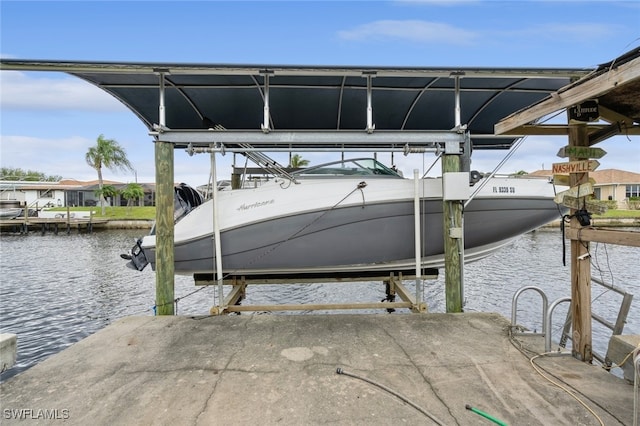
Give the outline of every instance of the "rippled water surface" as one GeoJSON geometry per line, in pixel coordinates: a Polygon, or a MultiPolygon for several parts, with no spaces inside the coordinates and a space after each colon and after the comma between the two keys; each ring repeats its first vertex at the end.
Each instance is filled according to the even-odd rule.
{"type": "MultiPolygon", "coordinates": [[[[128,269],[119,255],[129,249],[140,232],[135,230],[98,231],[92,234],[2,235],[0,239],[0,332],[18,334],[18,364],[2,374],[1,380],[5,380],[56,353],[122,317],[132,315],[154,315],[155,273],[148,268],[141,272],[128,269]]],[[[465,312],[498,312],[510,319],[512,295],[521,287],[531,284],[540,287],[547,293],[550,301],[570,295],[570,268],[562,265],[562,240],[558,230],[543,230],[523,236],[491,257],[467,265],[465,269],[465,312]]],[[[249,286],[244,304],[378,302],[385,297],[384,285],[378,282],[365,283],[297,284],[280,286],[268,285],[249,286]]],[[[592,243],[592,274],[630,293],[640,293],[640,249],[592,243]]],[[[181,315],[206,315],[215,304],[216,287],[195,288],[191,277],[176,277],[177,313],[181,315]]],[[[542,326],[540,297],[532,292],[523,294],[519,302],[518,323],[537,330],[542,326]]],[[[615,323],[621,297],[594,284],[592,294],[594,312],[615,323]]],[[[424,298],[430,312],[445,312],[444,277],[442,273],[437,280],[425,281],[424,298]]],[[[637,308],[639,301],[635,299],[624,330],[625,334],[640,334],[640,314],[637,308]]],[[[594,322],[594,350],[605,353],[610,331],[594,322]]],[[[558,340],[567,309],[561,305],[554,317],[554,340],[558,340]]],[[[325,314],[337,311],[305,312],[292,314],[325,314]]],[[[406,286],[414,292],[414,281],[405,281],[406,286]]]]}

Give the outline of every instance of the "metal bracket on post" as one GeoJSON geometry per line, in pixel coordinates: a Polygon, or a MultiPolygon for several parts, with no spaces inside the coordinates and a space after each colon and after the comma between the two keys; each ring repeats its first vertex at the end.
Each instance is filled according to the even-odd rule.
{"type": "Polygon", "coordinates": [[[455,141],[448,141],[446,142],[445,143],[445,148],[444,153],[448,155],[459,155],[461,154],[460,143],[455,141]]]}
{"type": "Polygon", "coordinates": [[[264,70],[260,72],[264,78],[264,99],[263,118],[263,122],[261,125],[261,130],[265,133],[270,133],[270,121],[269,98],[269,77],[274,71],[264,70]]]}
{"type": "Polygon", "coordinates": [[[367,124],[366,129],[367,133],[372,133],[375,129],[375,124],[373,124],[372,111],[372,78],[375,77],[376,72],[364,72],[363,74],[367,80],[367,111],[366,109],[367,124]]]}
{"type": "MultiPolygon", "coordinates": [[[[461,157],[461,171],[470,173],[471,169],[471,163],[472,147],[471,140],[469,132],[465,132],[464,142],[461,157]]],[[[464,127],[466,131],[466,126],[464,126],[464,127]]]]}

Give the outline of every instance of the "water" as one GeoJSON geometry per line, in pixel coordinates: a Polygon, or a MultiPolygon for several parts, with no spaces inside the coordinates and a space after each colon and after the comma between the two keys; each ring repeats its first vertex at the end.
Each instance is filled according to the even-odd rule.
{"type": "MultiPolygon", "coordinates": [[[[4,235],[0,236],[0,332],[18,334],[18,358],[16,366],[3,373],[0,380],[5,380],[26,369],[123,317],[133,315],[154,315],[155,273],[148,268],[141,272],[128,269],[119,254],[131,247],[135,238],[142,233],[138,230],[119,230],[82,234],[60,235],[32,233],[28,236],[4,235]]],[[[559,230],[546,229],[522,236],[512,244],[490,257],[465,266],[465,312],[497,312],[510,319],[512,295],[521,287],[531,284],[540,287],[547,293],[550,301],[570,295],[570,268],[562,265],[562,241],[559,230]]],[[[266,285],[249,286],[244,304],[378,302],[385,298],[384,286],[379,282],[366,283],[300,284],[282,286],[266,285]]],[[[592,274],[631,293],[638,293],[640,270],[640,249],[613,245],[591,244],[592,274]]],[[[216,305],[216,287],[195,287],[191,277],[177,277],[175,287],[178,315],[207,315],[211,307],[216,305]]],[[[518,323],[540,331],[542,322],[540,297],[534,291],[521,295],[518,312],[518,323]]],[[[592,292],[593,311],[614,323],[622,297],[594,285],[592,292]]],[[[437,280],[426,281],[423,296],[430,312],[445,312],[444,277],[442,273],[437,280]]],[[[611,332],[594,321],[594,350],[604,355],[611,332]]],[[[640,334],[640,311],[635,308],[639,302],[635,299],[625,327],[624,334],[640,334]]],[[[561,304],[554,315],[553,340],[558,341],[567,309],[561,304]]],[[[331,314],[339,311],[277,312],[271,314],[331,314]]],[[[414,281],[406,281],[405,285],[414,293],[414,281]]],[[[349,312],[385,312],[379,310],[349,312]]]]}

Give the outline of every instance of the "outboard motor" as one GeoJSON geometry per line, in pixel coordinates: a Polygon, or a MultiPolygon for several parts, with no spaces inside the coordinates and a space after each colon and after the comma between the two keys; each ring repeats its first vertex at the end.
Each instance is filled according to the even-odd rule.
{"type": "Polygon", "coordinates": [[[202,204],[204,200],[202,195],[198,191],[184,183],[180,183],[179,185],[174,187],[174,219],[176,222],[187,214],[196,207],[202,204]]]}
{"type": "Polygon", "coordinates": [[[142,239],[138,239],[135,246],[131,249],[129,254],[121,254],[121,257],[126,260],[131,260],[125,265],[128,267],[135,270],[142,271],[146,266],[149,263],[144,252],[141,247],[142,239]]]}

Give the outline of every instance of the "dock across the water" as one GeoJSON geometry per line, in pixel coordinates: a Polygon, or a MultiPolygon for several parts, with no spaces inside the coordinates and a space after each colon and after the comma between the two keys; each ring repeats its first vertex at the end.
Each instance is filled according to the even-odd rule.
{"type": "Polygon", "coordinates": [[[12,233],[27,234],[32,231],[39,232],[43,234],[64,232],[69,233],[73,230],[90,232],[97,228],[101,228],[107,224],[109,220],[105,218],[83,217],[79,218],[61,217],[19,217],[12,219],[6,219],[0,220],[0,231],[4,233],[12,233]]]}

